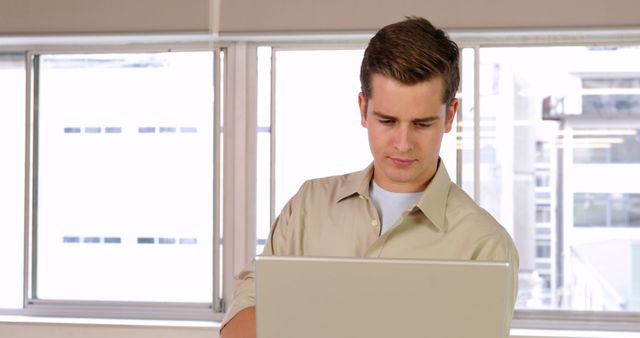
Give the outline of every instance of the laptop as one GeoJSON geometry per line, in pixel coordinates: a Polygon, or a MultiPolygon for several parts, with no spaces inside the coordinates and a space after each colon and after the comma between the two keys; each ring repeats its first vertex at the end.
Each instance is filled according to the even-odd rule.
{"type": "Polygon", "coordinates": [[[458,261],[366,258],[333,258],[311,257],[259,256],[255,260],[256,281],[256,321],[258,338],[415,338],[420,337],[443,338],[508,338],[511,317],[511,311],[508,299],[511,289],[508,262],[458,261]]]}

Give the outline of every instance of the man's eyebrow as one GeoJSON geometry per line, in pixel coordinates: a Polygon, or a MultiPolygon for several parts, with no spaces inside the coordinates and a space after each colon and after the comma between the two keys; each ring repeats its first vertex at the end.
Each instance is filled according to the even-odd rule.
{"type": "MultiPolygon", "coordinates": [[[[419,123],[432,122],[437,120],[441,118],[438,116],[429,116],[431,117],[420,118],[412,120],[413,123],[419,123]]],[[[380,112],[374,111],[373,114],[379,118],[383,119],[396,120],[397,120],[397,118],[380,112]]]]}
{"type": "Polygon", "coordinates": [[[432,117],[421,118],[412,120],[412,122],[417,123],[425,123],[432,122],[436,121],[440,119],[440,117],[436,116],[430,116],[432,117]]]}
{"type": "Polygon", "coordinates": [[[386,119],[393,119],[395,120],[396,118],[392,116],[381,113],[380,112],[374,111],[373,114],[379,118],[386,119]]]}

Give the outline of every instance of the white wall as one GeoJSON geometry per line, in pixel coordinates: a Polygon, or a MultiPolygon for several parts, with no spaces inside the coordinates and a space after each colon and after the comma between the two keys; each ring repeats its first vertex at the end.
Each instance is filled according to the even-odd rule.
{"type": "Polygon", "coordinates": [[[1,0],[0,5],[0,35],[46,34],[69,33],[108,33],[174,31],[208,31],[209,15],[209,0],[58,0],[54,1],[42,0],[1,0]]]}
{"type": "Polygon", "coordinates": [[[282,0],[259,1],[249,0],[222,0],[222,12],[221,23],[222,31],[310,31],[326,29],[337,30],[374,30],[386,24],[399,20],[408,15],[416,15],[426,17],[438,26],[450,29],[563,27],[626,26],[640,25],[640,17],[637,13],[640,8],[640,3],[635,0],[538,0],[534,1],[516,0],[394,0],[326,0],[322,1],[282,0]]]}
{"type": "Polygon", "coordinates": [[[408,15],[417,15],[427,17],[437,25],[449,29],[538,28],[554,27],[558,28],[615,27],[640,26],[640,2],[633,0],[539,0],[535,1],[513,0],[484,0],[480,1],[458,0],[328,0],[321,1],[301,0],[68,0],[1,0],[0,5],[0,35],[146,32],[209,31],[211,8],[220,7],[220,32],[254,32],[339,30],[373,31],[385,24],[398,20],[408,15]]]}

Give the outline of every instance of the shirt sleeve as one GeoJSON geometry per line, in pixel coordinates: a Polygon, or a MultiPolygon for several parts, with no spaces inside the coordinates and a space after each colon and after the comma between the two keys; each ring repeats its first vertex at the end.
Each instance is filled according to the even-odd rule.
{"type": "Polygon", "coordinates": [[[226,313],[221,324],[221,328],[225,326],[230,320],[242,310],[255,305],[254,267],[254,259],[249,263],[244,268],[238,275],[234,277],[234,282],[232,298],[226,313]]]}
{"type": "Polygon", "coordinates": [[[476,260],[499,261],[505,261],[509,263],[509,268],[511,277],[510,304],[510,308],[513,312],[517,298],[518,288],[519,256],[514,243],[509,234],[505,230],[501,229],[500,230],[484,238],[479,246],[474,256],[476,260]]]}
{"type": "MultiPolygon", "coordinates": [[[[255,260],[251,260],[234,279],[233,291],[230,303],[221,324],[221,328],[225,326],[230,320],[242,310],[256,304],[254,277],[255,279],[255,273],[254,266],[255,260]]],[[[293,217],[294,204],[297,204],[299,192],[286,204],[281,213],[276,219],[273,224],[262,255],[287,255],[291,254],[288,249],[294,244],[289,243],[289,236],[290,226],[293,217]]]]}

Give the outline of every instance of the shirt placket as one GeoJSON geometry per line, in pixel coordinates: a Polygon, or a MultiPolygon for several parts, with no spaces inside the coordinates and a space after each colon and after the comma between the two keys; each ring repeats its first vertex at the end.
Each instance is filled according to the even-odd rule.
{"type": "Polygon", "coordinates": [[[366,257],[380,257],[384,248],[385,244],[393,237],[395,231],[406,222],[408,221],[407,219],[415,209],[416,205],[414,204],[403,212],[399,218],[386,233],[382,234],[368,249],[365,254],[366,257]]]}
{"type": "Polygon", "coordinates": [[[359,194],[359,198],[366,203],[366,213],[364,222],[366,222],[368,230],[366,230],[367,236],[369,238],[369,242],[373,243],[379,238],[381,229],[381,222],[377,211],[371,200],[367,197],[359,194]]]}

